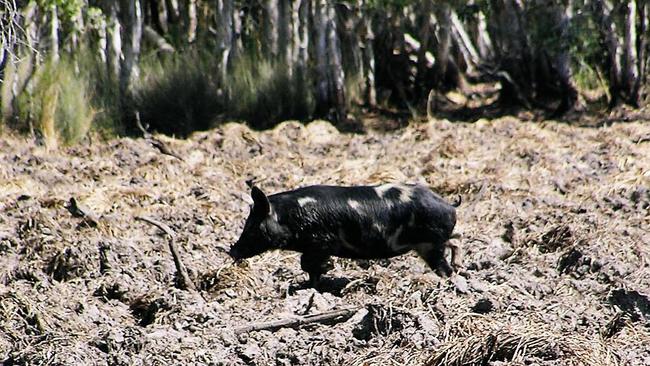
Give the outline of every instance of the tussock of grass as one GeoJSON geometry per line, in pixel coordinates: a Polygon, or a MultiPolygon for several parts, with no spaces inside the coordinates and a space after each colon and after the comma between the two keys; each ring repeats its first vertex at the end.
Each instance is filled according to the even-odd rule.
{"type": "Polygon", "coordinates": [[[209,54],[189,53],[161,63],[150,63],[143,66],[142,74],[146,76],[136,94],[135,108],[140,111],[144,122],[149,124],[153,130],[168,134],[173,134],[185,137],[194,131],[207,129],[222,121],[229,120],[237,120],[246,121],[252,128],[259,129],[269,128],[285,120],[305,120],[313,114],[314,102],[307,80],[298,73],[290,74],[284,65],[257,58],[252,55],[242,55],[223,80],[220,72],[213,66],[214,58],[209,54]]]}
{"type": "Polygon", "coordinates": [[[219,92],[219,86],[208,66],[199,56],[186,55],[178,58],[162,62],[145,64],[142,71],[145,76],[140,87],[135,96],[135,107],[141,114],[143,121],[150,125],[151,129],[167,134],[185,137],[194,131],[207,129],[211,127],[218,114],[223,113],[224,108],[223,99],[219,92]]]}
{"type": "Polygon", "coordinates": [[[74,66],[70,60],[63,59],[57,62],[50,61],[37,71],[30,86],[18,99],[18,113],[21,118],[37,128],[41,132],[48,147],[56,147],[59,143],[70,144],[77,142],[87,134],[95,115],[95,111],[91,104],[90,95],[85,78],[74,72],[74,66]]]}

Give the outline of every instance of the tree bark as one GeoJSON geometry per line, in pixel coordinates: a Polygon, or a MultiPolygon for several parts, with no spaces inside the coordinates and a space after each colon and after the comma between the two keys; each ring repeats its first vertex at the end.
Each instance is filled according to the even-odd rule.
{"type": "Polygon", "coordinates": [[[120,91],[123,98],[127,98],[130,94],[133,81],[136,80],[139,74],[138,62],[142,35],[143,22],[142,11],[140,0],[120,0],[120,16],[123,27],[124,43],[123,57],[120,66],[120,91]]]}
{"type": "Polygon", "coordinates": [[[558,38],[559,40],[559,45],[554,58],[554,64],[560,84],[561,100],[559,105],[554,114],[560,115],[565,113],[573,108],[578,100],[578,93],[575,85],[573,81],[573,75],[571,67],[571,61],[569,49],[570,45],[569,35],[572,9],[570,0],[569,6],[556,5],[551,9],[553,18],[553,26],[559,30],[558,38]]]}
{"type": "Polygon", "coordinates": [[[197,7],[196,0],[188,0],[188,4],[187,15],[188,19],[187,40],[189,44],[193,43],[196,39],[198,21],[197,20],[197,7]]]}
{"type": "Polygon", "coordinates": [[[623,80],[622,85],[627,96],[627,103],[638,108],[638,99],[639,97],[637,88],[639,75],[637,45],[637,4],[636,0],[629,0],[626,6],[624,40],[623,80]]]}
{"type": "Polygon", "coordinates": [[[279,17],[278,0],[264,0],[264,6],[265,14],[263,19],[264,35],[265,41],[263,47],[264,54],[271,59],[277,59],[279,49],[278,40],[278,25],[279,17]]]}
{"type": "Polygon", "coordinates": [[[291,34],[289,47],[291,47],[290,59],[288,63],[290,66],[289,71],[291,75],[294,75],[297,71],[299,67],[301,47],[301,21],[300,10],[303,5],[304,1],[300,0],[296,0],[291,2],[290,8],[291,26],[290,30],[291,34]]]}
{"type": "Polygon", "coordinates": [[[217,27],[217,39],[220,57],[220,68],[222,81],[226,80],[230,61],[230,56],[233,45],[233,22],[234,2],[233,0],[217,0],[216,3],[216,14],[215,12],[217,27]]]}
{"type": "Polygon", "coordinates": [[[104,0],[104,11],[107,16],[107,31],[106,44],[107,48],[105,53],[107,58],[107,67],[109,76],[111,77],[113,81],[118,81],[120,76],[120,61],[122,57],[122,45],[121,26],[118,17],[118,2],[110,0],[104,0]]]}
{"type": "Polygon", "coordinates": [[[284,69],[289,76],[291,76],[293,68],[292,61],[292,53],[293,49],[291,39],[292,33],[292,8],[290,0],[278,0],[278,56],[280,63],[284,65],[284,69]]]}
{"type": "Polygon", "coordinates": [[[336,122],[341,123],[346,120],[346,104],[344,86],[344,73],[342,67],[340,49],[336,32],[336,23],[334,6],[324,0],[316,0],[314,3],[314,10],[313,19],[316,36],[316,51],[315,49],[316,61],[317,81],[316,90],[317,114],[321,115],[330,115],[332,111],[336,122]]]}
{"type": "Polygon", "coordinates": [[[612,18],[612,6],[607,0],[593,0],[593,9],[595,18],[599,28],[600,33],[605,45],[606,57],[606,67],[608,71],[608,76],[610,97],[609,108],[611,109],[620,103],[621,85],[622,78],[621,69],[621,51],[616,30],[616,25],[612,18]]]}
{"type": "Polygon", "coordinates": [[[366,16],[362,16],[363,38],[362,44],[363,48],[363,74],[365,85],[364,89],[365,91],[364,96],[365,102],[368,107],[374,108],[377,103],[377,97],[375,77],[375,54],[373,44],[375,36],[372,27],[372,19],[370,19],[366,16]]]}
{"type": "Polygon", "coordinates": [[[455,39],[467,65],[466,73],[472,73],[481,60],[478,52],[474,46],[470,37],[465,29],[464,25],[460,20],[457,13],[453,10],[450,11],[450,21],[452,29],[452,35],[455,39]]]}
{"type": "Polygon", "coordinates": [[[56,3],[50,6],[50,59],[55,62],[59,60],[59,21],[56,3]]]}
{"type": "Polygon", "coordinates": [[[486,60],[492,60],[494,56],[494,47],[487,28],[487,23],[485,15],[482,11],[479,11],[477,15],[477,31],[476,36],[479,54],[481,59],[486,60]]]}

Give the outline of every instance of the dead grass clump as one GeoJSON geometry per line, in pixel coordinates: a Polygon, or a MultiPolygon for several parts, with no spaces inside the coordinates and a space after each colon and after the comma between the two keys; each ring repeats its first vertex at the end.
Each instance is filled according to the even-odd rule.
{"type": "Polygon", "coordinates": [[[145,327],[155,322],[157,313],[162,310],[167,310],[171,309],[171,306],[164,297],[151,298],[153,297],[146,295],[137,298],[132,301],[129,307],[134,317],[139,320],[138,325],[145,327]]]}
{"type": "Polygon", "coordinates": [[[391,306],[386,306],[375,304],[367,305],[368,312],[352,331],[353,336],[360,340],[368,340],[376,336],[386,337],[395,332],[399,332],[404,329],[414,327],[416,320],[412,315],[405,311],[396,309],[391,306]]]}
{"type": "Polygon", "coordinates": [[[225,265],[215,270],[209,271],[199,276],[199,288],[204,291],[215,292],[233,287],[239,284],[248,283],[249,269],[246,261],[244,261],[237,265],[225,265]]]}
{"type": "Polygon", "coordinates": [[[573,231],[569,225],[560,224],[552,227],[537,238],[530,240],[529,244],[536,246],[541,253],[548,253],[555,252],[563,248],[567,248],[576,242],[576,240],[573,231]]]}
{"type": "Polygon", "coordinates": [[[51,258],[45,270],[45,272],[53,277],[56,281],[65,281],[82,276],[86,273],[92,270],[91,265],[92,263],[86,252],[83,252],[75,248],[68,247],[60,251],[51,258]]]}
{"type": "Polygon", "coordinates": [[[608,296],[608,301],[612,304],[618,306],[621,310],[629,315],[632,321],[637,321],[643,319],[646,321],[650,322],[650,298],[634,290],[628,290],[620,288],[618,289],[612,290],[608,296]]]}
{"type": "Polygon", "coordinates": [[[466,335],[455,336],[448,340],[426,361],[425,366],[431,366],[444,365],[449,366],[486,365],[496,361],[519,362],[562,360],[563,364],[596,366],[609,365],[618,365],[618,358],[611,348],[601,341],[577,335],[562,334],[550,330],[544,329],[542,325],[534,324],[529,324],[521,326],[509,326],[485,317],[480,321],[484,326],[476,327],[476,321],[463,321],[454,325],[463,328],[466,335]]]}

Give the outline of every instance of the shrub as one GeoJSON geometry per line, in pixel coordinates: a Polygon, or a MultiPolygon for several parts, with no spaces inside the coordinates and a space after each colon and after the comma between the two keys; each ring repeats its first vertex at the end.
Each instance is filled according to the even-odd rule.
{"type": "Polygon", "coordinates": [[[216,81],[205,62],[200,61],[201,56],[184,55],[160,62],[142,63],[141,73],[143,77],[141,83],[135,94],[135,108],[140,112],[143,122],[149,124],[151,129],[162,133],[178,135],[184,137],[197,130],[204,130],[211,127],[217,115],[224,110],[223,99],[216,81]]]}
{"type": "Polygon", "coordinates": [[[54,148],[58,143],[71,144],[78,141],[87,134],[95,115],[95,111],[91,104],[86,79],[75,72],[74,64],[69,59],[65,58],[58,61],[48,61],[36,72],[30,84],[18,98],[18,115],[31,126],[35,126],[42,134],[47,145],[54,148]]]}

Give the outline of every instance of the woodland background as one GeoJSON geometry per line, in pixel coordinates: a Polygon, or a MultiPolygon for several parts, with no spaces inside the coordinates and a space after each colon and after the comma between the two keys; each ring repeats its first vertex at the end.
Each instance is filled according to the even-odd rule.
{"type": "Polygon", "coordinates": [[[2,0],[0,68],[3,129],[33,132],[50,144],[73,143],[92,129],[111,135],[135,132],[136,112],[152,130],[181,137],[228,120],[246,121],[254,128],[267,128],[285,120],[330,119],[340,130],[358,130],[364,113],[412,117],[441,114],[467,120],[512,111],[533,110],[554,118],[596,110],[605,111],[624,105],[641,108],[647,102],[648,30],[648,1],[583,0],[361,1],[265,0],[261,1],[205,0],[46,0],[30,1],[2,0]]]}

